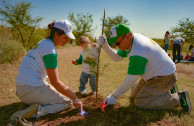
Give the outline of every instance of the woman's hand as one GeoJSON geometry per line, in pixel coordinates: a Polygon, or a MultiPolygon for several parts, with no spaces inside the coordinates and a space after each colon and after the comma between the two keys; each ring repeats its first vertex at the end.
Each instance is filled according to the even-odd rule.
{"type": "Polygon", "coordinates": [[[76,99],[72,99],[74,107],[79,108],[82,110],[83,110],[83,103],[81,101],[81,99],[80,101],[77,97],[76,99]]]}

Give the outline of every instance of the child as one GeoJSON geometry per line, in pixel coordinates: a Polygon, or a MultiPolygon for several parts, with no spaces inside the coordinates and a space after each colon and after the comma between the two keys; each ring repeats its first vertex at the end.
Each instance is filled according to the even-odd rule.
{"type": "Polygon", "coordinates": [[[194,61],[194,49],[192,44],[191,46],[190,44],[189,49],[191,52],[191,56],[189,60],[190,61],[194,61]]]}
{"type": "Polygon", "coordinates": [[[92,92],[94,95],[96,91],[95,87],[95,83],[96,79],[95,72],[96,68],[95,66],[97,62],[98,54],[98,50],[99,46],[97,46],[95,47],[90,45],[92,44],[90,40],[87,36],[81,36],[79,42],[80,42],[80,46],[84,49],[83,50],[80,55],[79,59],[72,60],[72,64],[79,65],[77,64],[82,64],[82,72],[80,77],[80,81],[79,92],[82,94],[86,94],[86,84],[88,81],[88,77],[90,80],[90,82],[89,83],[92,90],[92,92]],[[90,65],[93,63],[93,66],[90,65]],[[91,68],[91,67],[95,67],[95,68],[91,68]]]}
{"type": "Polygon", "coordinates": [[[190,55],[187,53],[184,59],[184,60],[188,60],[187,61],[190,59],[190,55]]]}

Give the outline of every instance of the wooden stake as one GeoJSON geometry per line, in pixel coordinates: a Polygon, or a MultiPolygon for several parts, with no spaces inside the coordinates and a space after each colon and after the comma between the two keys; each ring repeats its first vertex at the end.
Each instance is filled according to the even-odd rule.
{"type": "MultiPolygon", "coordinates": [[[[96,104],[97,102],[98,94],[97,93],[98,89],[98,85],[99,71],[99,67],[100,53],[102,45],[101,44],[98,50],[98,54],[97,67],[96,81],[96,85],[95,83],[96,87],[96,104]]],[[[105,13],[105,7],[104,9],[104,13],[102,27],[102,34],[100,35],[103,35],[104,29],[105,13]]]]}

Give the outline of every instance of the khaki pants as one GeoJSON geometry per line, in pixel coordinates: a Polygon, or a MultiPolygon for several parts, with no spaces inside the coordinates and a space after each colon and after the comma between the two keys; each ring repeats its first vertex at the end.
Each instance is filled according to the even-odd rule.
{"type": "Polygon", "coordinates": [[[156,110],[163,109],[167,109],[177,107],[180,105],[179,97],[177,93],[173,94],[170,94],[170,90],[173,86],[177,80],[177,76],[176,73],[173,73],[173,74],[166,76],[162,76],[154,77],[146,81],[145,82],[142,78],[132,89],[131,96],[133,98],[135,98],[134,103],[137,106],[141,108],[148,109],[156,110]]]}
{"type": "Polygon", "coordinates": [[[64,110],[68,108],[72,105],[72,100],[58,92],[52,85],[46,84],[47,85],[39,86],[21,85],[17,85],[17,92],[16,94],[24,103],[29,104],[37,103],[39,106],[37,114],[37,117],[43,116],[48,114],[51,113],[56,113],[64,110]]]}

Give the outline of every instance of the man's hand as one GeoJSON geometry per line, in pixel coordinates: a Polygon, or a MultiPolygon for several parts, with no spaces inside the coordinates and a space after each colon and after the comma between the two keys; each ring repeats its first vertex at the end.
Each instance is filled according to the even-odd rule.
{"type": "Polygon", "coordinates": [[[102,45],[108,42],[107,41],[106,37],[102,36],[99,36],[97,44],[100,46],[104,46],[102,45]]]}
{"type": "Polygon", "coordinates": [[[115,103],[117,99],[112,95],[109,95],[103,102],[108,104],[106,105],[111,105],[115,104],[115,103]]]}
{"type": "Polygon", "coordinates": [[[76,60],[72,60],[72,64],[77,64],[77,61],[76,60]]]}

